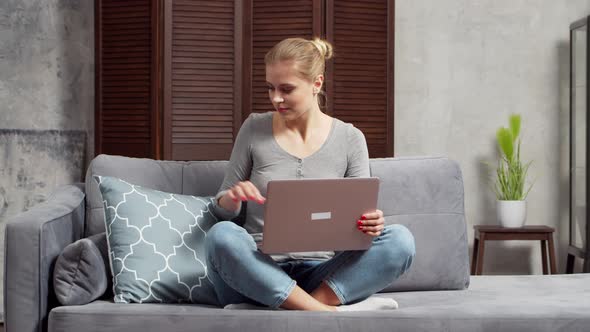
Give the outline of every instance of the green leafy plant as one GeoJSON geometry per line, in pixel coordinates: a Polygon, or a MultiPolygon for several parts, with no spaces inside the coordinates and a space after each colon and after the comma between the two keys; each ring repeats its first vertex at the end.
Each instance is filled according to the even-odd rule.
{"type": "Polygon", "coordinates": [[[532,187],[532,183],[525,192],[525,185],[527,173],[532,161],[525,164],[520,160],[520,149],[521,141],[519,137],[521,125],[521,116],[517,114],[512,114],[509,118],[509,128],[502,127],[498,129],[496,136],[501,155],[496,172],[496,180],[493,188],[498,200],[525,200],[532,187]]]}

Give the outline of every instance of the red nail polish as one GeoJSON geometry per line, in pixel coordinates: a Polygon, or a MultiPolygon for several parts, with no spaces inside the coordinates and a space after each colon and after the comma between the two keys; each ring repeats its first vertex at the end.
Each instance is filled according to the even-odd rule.
{"type": "Polygon", "coordinates": [[[358,229],[361,230],[362,230],[362,226],[358,226],[358,229]]]}
{"type": "Polygon", "coordinates": [[[358,220],[357,221],[357,225],[360,225],[358,226],[362,225],[362,221],[358,220]]]}
{"type": "Polygon", "coordinates": [[[366,220],[366,219],[365,215],[362,215],[361,218],[361,220],[366,220]]]}

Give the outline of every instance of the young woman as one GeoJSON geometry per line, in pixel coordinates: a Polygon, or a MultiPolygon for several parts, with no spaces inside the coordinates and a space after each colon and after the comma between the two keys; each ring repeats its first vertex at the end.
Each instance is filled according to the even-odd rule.
{"type": "MultiPolygon", "coordinates": [[[[259,114],[251,114],[242,125],[236,140],[225,176],[213,208],[214,213],[222,220],[230,220],[238,215],[242,202],[248,201],[245,225],[241,227],[230,221],[222,221],[213,226],[207,236],[206,244],[209,280],[213,283],[220,304],[224,306],[240,303],[260,305],[276,308],[320,311],[390,309],[397,308],[397,303],[391,298],[367,298],[384,288],[408,269],[415,254],[414,238],[408,229],[401,225],[384,226],[383,212],[379,210],[358,217],[358,230],[374,237],[372,247],[365,251],[343,251],[336,254],[327,252],[269,256],[257,250],[256,242],[261,242],[266,185],[272,179],[332,178],[343,177],[370,177],[369,158],[364,134],[352,125],[326,115],[320,110],[318,97],[322,94],[325,60],[332,57],[332,46],[324,40],[314,39],[289,38],[275,45],[265,56],[266,75],[269,97],[276,111],[259,114]]],[[[298,204],[295,196],[293,204],[298,204]]]]}

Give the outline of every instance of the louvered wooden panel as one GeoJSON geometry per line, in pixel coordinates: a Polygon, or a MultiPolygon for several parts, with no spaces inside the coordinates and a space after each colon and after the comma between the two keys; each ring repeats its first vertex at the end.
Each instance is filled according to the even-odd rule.
{"type": "Polygon", "coordinates": [[[96,125],[95,152],[140,157],[153,157],[154,143],[152,133],[152,93],[151,82],[152,48],[151,1],[147,0],[128,1],[116,0],[96,0],[96,125]]]}
{"type": "Polygon", "coordinates": [[[309,39],[316,35],[321,35],[320,26],[319,8],[321,8],[320,2],[315,0],[303,0],[284,2],[279,6],[275,0],[254,0],[252,6],[252,74],[250,83],[251,89],[251,97],[250,112],[263,112],[272,111],[273,107],[269,99],[265,73],[264,56],[274,45],[285,38],[298,37],[309,39]]]}
{"type": "Polygon", "coordinates": [[[165,45],[165,72],[164,147],[164,158],[176,160],[198,160],[229,159],[234,140],[234,123],[241,120],[239,97],[239,81],[241,77],[239,59],[242,53],[234,51],[240,45],[236,38],[236,25],[240,24],[239,1],[230,0],[216,1],[205,1],[173,0],[166,11],[171,19],[171,26],[166,26],[169,43],[165,45]]]}
{"type": "Polygon", "coordinates": [[[328,24],[327,29],[328,39],[332,41],[336,50],[336,55],[330,69],[333,82],[329,82],[328,96],[332,115],[346,122],[352,123],[363,132],[367,140],[370,155],[372,158],[393,156],[393,27],[390,21],[394,6],[393,1],[383,0],[360,1],[346,0],[328,1],[328,24]]]}

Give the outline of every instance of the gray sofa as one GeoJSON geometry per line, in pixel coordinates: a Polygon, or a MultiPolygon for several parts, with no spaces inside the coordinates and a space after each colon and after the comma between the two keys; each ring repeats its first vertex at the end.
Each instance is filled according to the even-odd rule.
{"type": "Polygon", "coordinates": [[[51,283],[55,260],[65,247],[79,239],[104,232],[104,212],[99,191],[91,176],[95,174],[119,177],[132,183],[163,191],[202,196],[215,194],[223,178],[226,161],[175,162],[101,155],[93,160],[88,170],[85,183],[60,187],[47,202],[11,219],[6,228],[4,298],[5,330],[9,332],[64,331],[102,332],[107,331],[241,331],[539,331],[590,331],[590,276],[585,274],[542,276],[469,276],[469,260],[464,209],[463,181],[459,166],[449,159],[432,157],[371,159],[371,173],[381,179],[378,207],[385,213],[387,223],[402,223],[414,233],[417,252],[412,266],[407,273],[376,296],[393,297],[400,305],[399,310],[337,313],[272,310],[228,310],[196,304],[116,304],[108,297],[83,305],[59,306],[51,283]]]}

